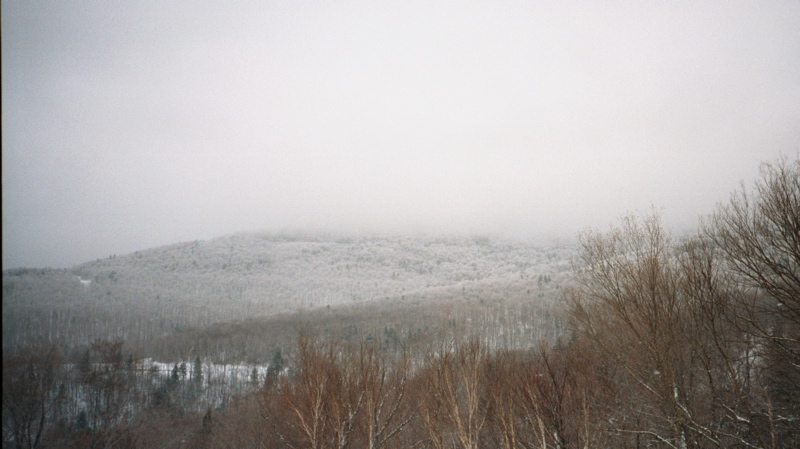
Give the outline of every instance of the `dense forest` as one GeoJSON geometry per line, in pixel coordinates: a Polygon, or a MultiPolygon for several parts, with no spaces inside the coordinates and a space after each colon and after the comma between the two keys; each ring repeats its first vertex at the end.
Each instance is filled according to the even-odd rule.
{"type": "Polygon", "coordinates": [[[387,327],[401,333],[436,326],[448,320],[481,322],[510,337],[515,336],[526,345],[554,332],[555,320],[539,320],[538,315],[555,315],[561,287],[571,278],[570,263],[577,249],[566,245],[541,247],[522,243],[491,241],[485,237],[457,238],[377,236],[356,238],[310,235],[277,235],[249,233],[175,245],[94,261],[69,269],[19,269],[3,272],[3,347],[7,350],[33,342],[53,342],[80,350],[98,339],[125,340],[141,354],[172,360],[186,356],[189,351],[213,358],[225,348],[231,361],[238,358],[259,359],[272,348],[296,340],[295,332],[275,331],[296,320],[324,321],[337,328],[346,322],[359,326],[357,334],[380,331],[387,327]],[[221,332],[219,323],[235,323],[235,327],[273,328],[269,336],[259,332],[239,333],[238,337],[251,338],[249,342],[227,344],[199,334],[221,332]],[[199,337],[208,348],[177,345],[182,335],[199,337]]]}
{"type": "Polygon", "coordinates": [[[800,448],[800,159],[765,163],[753,188],[744,187],[702,221],[695,236],[671,236],[657,213],[627,216],[606,232],[589,230],[580,235],[580,247],[542,248],[487,239],[422,239],[241,235],[178,245],[95,261],[68,270],[24,269],[3,272],[3,447],[32,448],[461,448],[800,448]]]}

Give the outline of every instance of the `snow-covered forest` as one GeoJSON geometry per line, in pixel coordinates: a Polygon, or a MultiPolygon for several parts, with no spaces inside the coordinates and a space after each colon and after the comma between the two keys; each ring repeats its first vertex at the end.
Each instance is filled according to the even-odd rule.
{"type": "MultiPolygon", "coordinates": [[[[439,324],[439,320],[470,320],[498,328],[495,333],[506,335],[518,334],[527,344],[546,335],[552,337],[558,322],[530,318],[551,313],[558,307],[559,289],[569,281],[570,265],[578,248],[567,246],[540,247],[522,243],[494,242],[485,237],[466,238],[398,237],[339,238],[318,236],[276,236],[250,233],[158,248],[86,263],[67,270],[21,269],[3,272],[3,344],[6,349],[33,342],[52,342],[80,347],[99,339],[124,339],[147,349],[148,341],[219,323],[228,323],[277,318],[282,322],[306,314],[312,320],[321,310],[350,316],[379,303],[383,315],[378,330],[388,327],[399,333],[439,324]],[[531,322],[540,322],[548,328],[530,329],[531,322]],[[490,323],[502,319],[506,324],[490,323]]],[[[273,334],[273,338],[281,342],[293,336],[273,334]]]]}

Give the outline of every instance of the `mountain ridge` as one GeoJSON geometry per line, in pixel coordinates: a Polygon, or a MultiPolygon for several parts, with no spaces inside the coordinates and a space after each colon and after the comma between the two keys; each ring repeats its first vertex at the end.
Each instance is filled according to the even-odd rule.
{"type": "Polygon", "coordinates": [[[167,336],[186,328],[200,328],[217,323],[295,314],[302,311],[379,303],[403,308],[405,302],[430,303],[465,300],[487,300],[503,308],[498,301],[513,303],[516,308],[527,300],[551,305],[557,301],[557,287],[569,281],[570,261],[577,247],[565,246],[544,247],[527,243],[499,241],[484,237],[365,236],[347,237],[324,235],[278,235],[253,232],[232,234],[211,239],[177,243],[83,263],[68,269],[19,269],[3,271],[3,331],[4,349],[31,341],[68,341],[78,346],[103,337],[138,341],[167,336]]]}

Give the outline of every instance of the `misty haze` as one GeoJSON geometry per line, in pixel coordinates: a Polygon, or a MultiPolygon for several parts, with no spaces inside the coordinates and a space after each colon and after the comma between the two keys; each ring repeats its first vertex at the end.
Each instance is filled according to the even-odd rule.
{"type": "Polygon", "coordinates": [[[609,448],[794,448],[800,446],[800,19],[798,2],[715,2],[383,1],[46,2],[2,2],[3,448],[429,448],[434,449],[609,448]]]}

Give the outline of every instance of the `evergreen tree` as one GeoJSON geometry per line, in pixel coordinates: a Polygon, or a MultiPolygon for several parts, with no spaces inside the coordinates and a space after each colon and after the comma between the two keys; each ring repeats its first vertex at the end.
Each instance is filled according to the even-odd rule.
{"type": "Polygon", "coordinates": [[[212,421],[213,423],[212,411],[211,407],[208,407],[207,410],[202,419],[201,433],[208,433],[211,431],[212,421]]]}
{"type": "Polygon", "coordinates": [[[276,375],[280,373],[283,369],[284,365],[284,361],[282,357],[281,351],[280,349],[276,349],[270,365],[270,367],[276,375]]]}
{"type": "Polygon", "coordinates": [[[197,385],[202,384],[202,363],[200,358],[198,354],[195,359],[193,364],[192,373],[192,379],[197,385]]]}
{"type": "Polygon", "coordinates": [[[172,370],[170,380],[174,383],[178,381],[179,379],[179,368],[177,363],[176,362],[172,370]]]}
{"type": "Polygon", "coordinates": [[[87,381],[92,370],[91,363],[91,355],[89,349],[86,349],[84,353],[82,354],[78,364],[78,370],[81,377],[82,381],[86,382],[87,381]]]}
{"type": "Polygon", "coordinates": [[[181,362],[181,363],[178,368],[178,370],[181,380],[185,380],[187,375],[187,366],[185,362],[181,362]]]}
{"type": "Polygon", "coordinates": [[[76,430],[83,430],[87,428],[88,424],[87,415],[85,410],[81,410],[78,415],[77,417],[75,426],[76,430]]]}
{"type": "Polygon", "coordinates": [[[265,383],[267,387],[271,386],[277,378],[277,377],[283,369],[284,363],[280,349],[277,349],[274,354],[272,360],[267,369],[265,383]]]}
{"type": "Polygon", "coordinates": [[[250,375],[250,380],[252,384],[256,384],[258,381],[258,371],[256,367],[253,367],[253,368],[250,375]]]}

